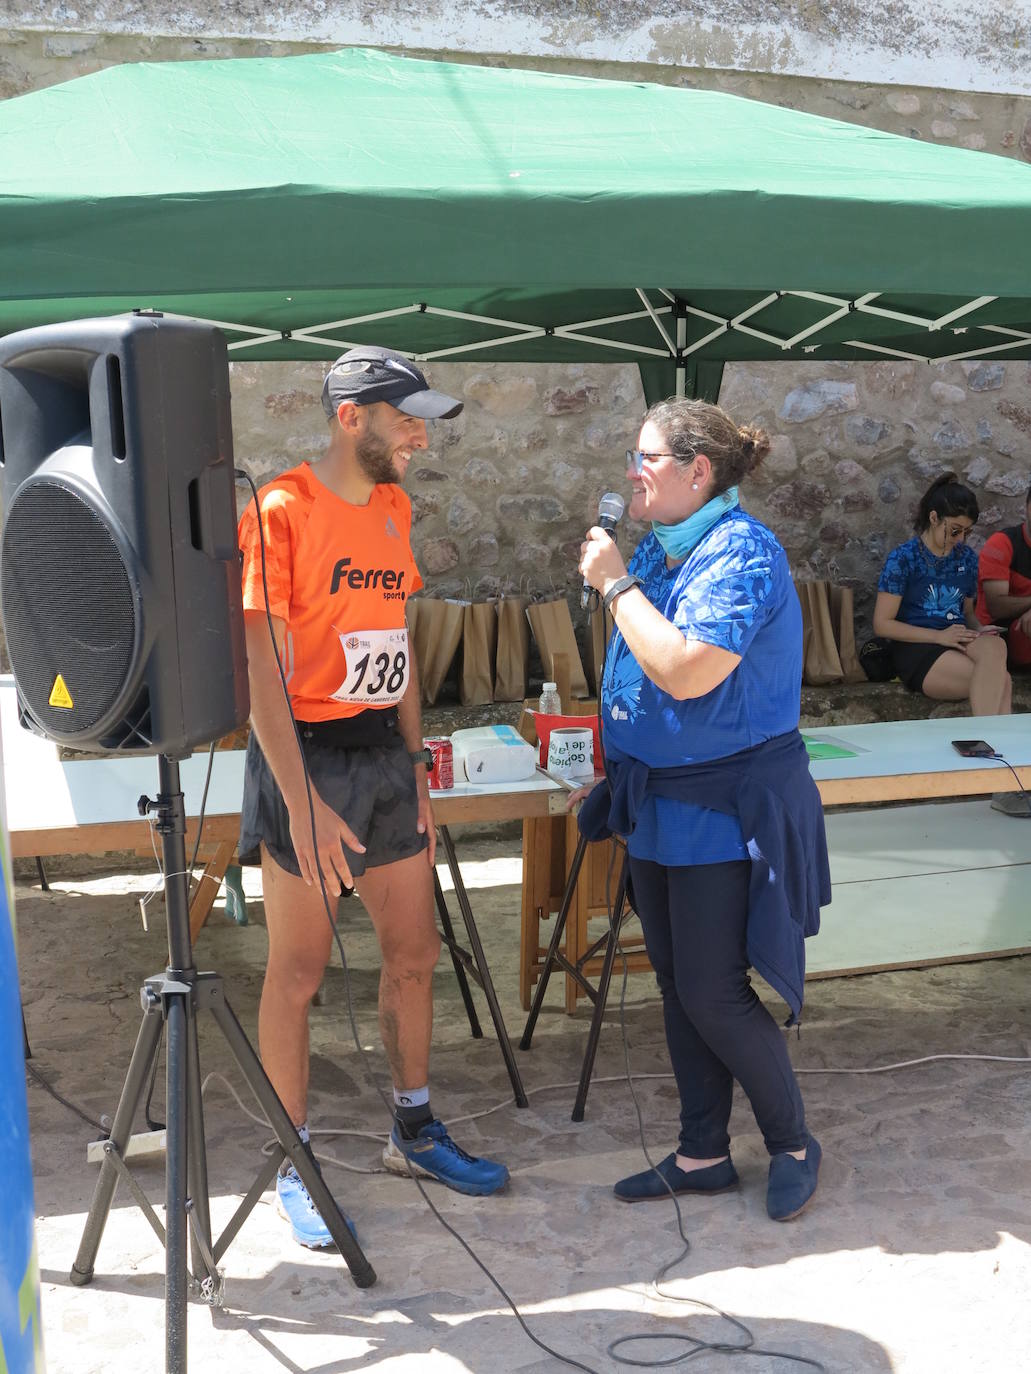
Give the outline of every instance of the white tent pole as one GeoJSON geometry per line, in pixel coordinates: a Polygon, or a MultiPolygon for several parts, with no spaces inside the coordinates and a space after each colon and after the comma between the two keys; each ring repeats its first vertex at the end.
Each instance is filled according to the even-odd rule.
{"type": "Polygon", "coordinates": [[[682,357],[686,342],[686,316],[678,308],[676,320],[676,338],[678,365],[675,372],[675,394],[679,397],[686,396],[686,367],[682,365],[682,357]]]}

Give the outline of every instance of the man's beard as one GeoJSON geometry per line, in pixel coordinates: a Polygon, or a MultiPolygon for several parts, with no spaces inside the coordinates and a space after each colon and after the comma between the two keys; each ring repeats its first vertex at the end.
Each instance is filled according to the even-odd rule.
{"type": "Polygon", "coordinates": [[[358,464],[363,474],[371,481],[377,484],[396,484],[399,480],[388,444],[378,435],[373,433],[367,435],[358,441],[355,450],[358,464]]]}

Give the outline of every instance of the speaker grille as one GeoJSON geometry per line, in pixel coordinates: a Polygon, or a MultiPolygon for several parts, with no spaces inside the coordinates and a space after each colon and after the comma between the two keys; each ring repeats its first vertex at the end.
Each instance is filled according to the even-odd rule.
{"type": "Polygon", "coordinates": [[[89,730],[108,713],[126,686],[136,638],[137,604],[121,553],[101,513],[72,489],[53,479],[30,480],[18,489],[7,514],[0,557],[0,583],[9,653],[14,674],[26,705],[44,728],[66,737],[89,730]],[[59,673],[67,687],[72,707],[51,707],[50,700],[59,673]]]}

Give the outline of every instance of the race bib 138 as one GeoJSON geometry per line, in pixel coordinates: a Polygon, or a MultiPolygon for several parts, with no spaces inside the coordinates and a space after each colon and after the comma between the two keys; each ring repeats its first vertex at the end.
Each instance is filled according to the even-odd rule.
{"type": "Polygon", "coordinates": [[[365,705],[382,706],[397,704],[404,695],[410,678],[408,631],[403,628],[387,630],[363,630],[339,634],[345,658],[346,675],[342,684],[332,695],[332,699],[365,705]]]}

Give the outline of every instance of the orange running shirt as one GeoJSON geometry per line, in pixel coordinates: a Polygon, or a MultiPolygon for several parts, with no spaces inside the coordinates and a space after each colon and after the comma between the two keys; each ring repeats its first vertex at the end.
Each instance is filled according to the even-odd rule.
{"type": "MultiPolygon", "coordinates": [[[[396,704],[410,680],[410,657],[404,611],[408,597],[423,585],[410,546],[411,504],[398,485],[376,485],[367,506],[351,505],[326,488],[306,463],[287,471],[259,491],[270,613],[287,622],[283,665],[295,717],[306,722],[334,719],[396,704]]],[[[257,517],[252,499],[239,522],[239,540],[243,558],[243,602],[245,611],[265,611],[257,517]]]]}

